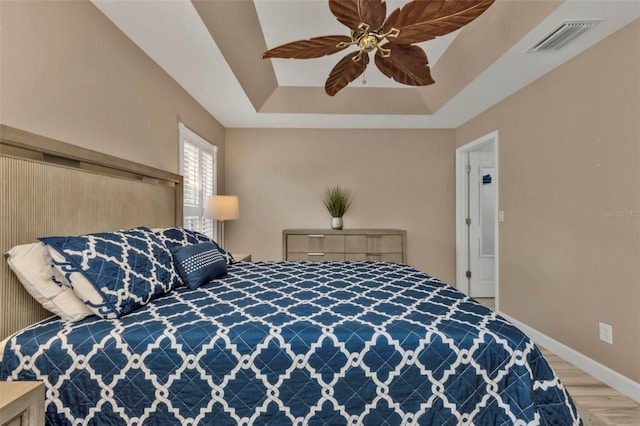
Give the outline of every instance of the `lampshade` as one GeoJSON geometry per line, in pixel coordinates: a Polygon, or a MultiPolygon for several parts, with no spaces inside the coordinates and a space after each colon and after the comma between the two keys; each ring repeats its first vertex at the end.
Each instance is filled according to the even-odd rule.
{"type": "Polygon", "coordinates": [[[217,195],[208,196],[204,206],[204,218],[222,221],[227,220],[239,219],[239,202],[237,196],[217,195]]]}

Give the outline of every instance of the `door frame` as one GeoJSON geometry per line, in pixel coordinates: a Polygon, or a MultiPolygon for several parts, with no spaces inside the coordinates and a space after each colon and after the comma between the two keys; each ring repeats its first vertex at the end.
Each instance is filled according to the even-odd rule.
{"type": "Polygon", "coordinates": [[[496,221],[494,229],[495,247],[495,258],[494,267],[495,287],[494,291],[495,297],[495,309],[498,310],[499,304],[499,214],[499,184],[498,131],[496,130],[456,149],[456,288],[469,296],[470,291],[466,275],[468,254],[469,249],[466,234],[466,213],[464,208],[466,201],[465,185],[466,179],[466,154],[492,142],[494,143],[494,153],[496,188],[495,206],[496,216],[496,221]]]}

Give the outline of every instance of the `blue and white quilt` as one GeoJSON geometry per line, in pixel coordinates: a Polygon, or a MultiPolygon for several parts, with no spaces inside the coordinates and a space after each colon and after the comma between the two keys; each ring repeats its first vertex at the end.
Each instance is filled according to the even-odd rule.
{"type": "Polygon", "coordinates": [[[228,275],[193,290],[182,287],[118,319],[89,318],[75,323],[52,319],[33,326],[12,337],[6,345],[1,374],[3,380],[40,380],[46,383],[46,420],[51,425],[91,424],[108,425],[411,425],[580,425],[581,421],[567,391],[530,340],[506,320],[452,288],[407,265],[364,262],[242,262],[229,266],[228,275]]]}

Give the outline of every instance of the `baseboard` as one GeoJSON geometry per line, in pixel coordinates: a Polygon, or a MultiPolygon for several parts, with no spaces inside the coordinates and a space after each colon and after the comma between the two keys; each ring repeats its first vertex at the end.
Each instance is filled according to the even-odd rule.
{"type": "Polygon", "coordinates": [[[521,330],[536,343],[540,345],[572,364],[606,384],[624,394],[640,404],[640,384],[607,367],[575,350],[557,341],[513,318],[501,312],[498,313],[508,320],[521,330]]]}

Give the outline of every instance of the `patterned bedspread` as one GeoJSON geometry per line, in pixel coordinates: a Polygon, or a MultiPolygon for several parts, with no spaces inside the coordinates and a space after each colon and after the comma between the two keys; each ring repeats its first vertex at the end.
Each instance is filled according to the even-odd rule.
{"type": "Polygon", "coordinates": [[[230,266],[228,275],[192,291],[182,287],[119,319],[88,318],[77,323],[49,320],[22,331],[7,342],[2,365],[2,380],[43,380],[46,385],[46,416],[48,424],[153,425],[309,424],[352,425],[467,425],[582,424],[568,393],[531,341],[510,323],[456,290],[406,265],[360,262],[313,263],[309,262],[243,262],[230,266]]]}

